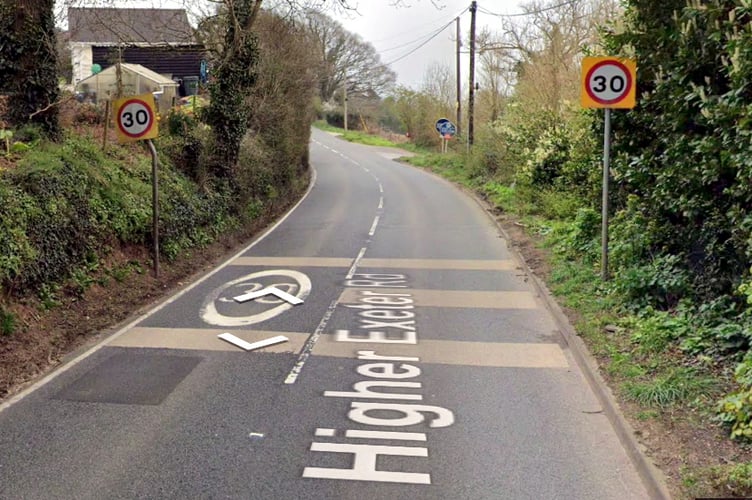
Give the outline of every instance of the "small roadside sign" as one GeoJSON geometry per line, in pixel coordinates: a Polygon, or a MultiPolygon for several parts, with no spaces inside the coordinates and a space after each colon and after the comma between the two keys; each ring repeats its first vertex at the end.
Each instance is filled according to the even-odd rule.
{"type": "Polygon", "coordinates": [[[128,97],[114,101],[113,106],[115,110],[114,114],[117,127],[118,138],[120,142],[128,142],[156,138],[158,135],[158,129],[156,121],[155,104],[153,95],[151,93],[128,97]]]}
{"type": "Polygon", "coordinates": [[[636,64],[635,60],[612,57],[587,57],[583,59],[581,75],[581,105],[586,108],[604,108],[604,132],[602,198],[602,233],[601,276],[604,281],[609,280],[609,250],[608,246],[609,236],[609,193],[610,171],[611,129],[611,115],[612,109],[630,109],[636,107],[636,64]]]}
{"type": "Polygon", "coordinates": [[[586,57],[582,62],[581,87],[581,105],[586,108],[630,109],[636,106],[636,64],[634,60],[611,57],[586,57]]]}
{"type": "Polygon", "coordinates": [[[435,127],[438,133],[443,137],[447,135],[454,136],[456,133],[456,126],[452,122],[445,118],[441,118],[436,122],[435,127]]]}

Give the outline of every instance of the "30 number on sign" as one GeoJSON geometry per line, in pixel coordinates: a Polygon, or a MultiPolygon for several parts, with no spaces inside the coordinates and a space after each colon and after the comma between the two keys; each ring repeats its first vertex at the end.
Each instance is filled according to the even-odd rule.
{"type": "Polygon", "coordinates": [[[144,135],[149,131],[154,120],[154,117],[150,107],[145,102],[135,99],[127,102],[120,110],[118,122],[121,131],[126,135],[134,138],[138,138],[144,135]]]}
{"type": "Polygon", "coordinates": [[[635,106],[635,66],[633,61],[610,58],[586,58],[583,62],[582,103],[584,107],[619,108],[630,108],[635,106]]]}
{"type": "Polygon", "coordinates": [[[587,84],[590,97],[605,104],[611,104],[617,102],[622,99],[625,93],[630,89],[632,84],[630,75],[626,67],[616,61],[612,63],[595,66],[589,73],[587,84]]]}

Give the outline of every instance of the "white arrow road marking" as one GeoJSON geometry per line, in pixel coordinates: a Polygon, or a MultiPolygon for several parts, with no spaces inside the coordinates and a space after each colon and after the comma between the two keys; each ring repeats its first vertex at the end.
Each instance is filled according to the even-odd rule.
{"type": "Polygon", "coordinates": [[[293,305],[298,305],[303,303],[303,300],[279,289],[275,287],[268,287],[261,290],[244,294],[239,296],[233,297],[233,300],[239,303],[243,303],[252,300],[268,295],[274,295],[280,299],[285,301],[293,305]]]}
{"type": "MultiPolygon", "coordinates": [[[[293,307],[293,303],[298,300],[303,301],[311,291],[311,283],[309,278],[301,272],[283,269],[274,269],[253,273],[233,280],[212,291],[203,302],[200,312],[202,320],[211,325],[226,327],[246,326],[262,322],[277,316],[293,307]],[[280,300],[277,306],[271,307],[271,303],[268,304],[271,308],[256,313],[249,316],[236,316],[226,315],[217,310],[217,305],[222,303],[219,299],[223,294],[232,295],[229,291],[235,287],[241,287],[241,294],[254,293],[258,291],[258,278],[272,277],[279,282],[269,285],[274,287],[282,285],[290,286],[290,291],[296,286],[298,291],[292,301],[285,300],[284,295],[272,295],[280,300]],[[282,277],[292,279],[290,283],[280,283],[282,277]],[[249,290],[248,285],[254,286],[249,290]]],[[[263,300],[273,300],[271,296],[263,300]]],[[[234,311],[236,315],[240,311],[234,311]]]]}
{"type": "Polygon", "coordinates": [[[244,350],[249,351],[288,341],[287,337],[280,335],[252,343],[247,342],[240,338],[229,333],[223,333],[217,336],[223,340],[239,347],[244,350]]]}

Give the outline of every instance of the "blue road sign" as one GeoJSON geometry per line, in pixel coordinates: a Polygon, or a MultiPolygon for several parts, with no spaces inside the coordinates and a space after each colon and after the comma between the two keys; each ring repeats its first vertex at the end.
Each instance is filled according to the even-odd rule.
{"type": "Polygon", "coordinates": [[[456,135],[456,126],[452,122],[445,118],[440,118],[442,119],[437,120],[435,127],[438,133],[443,137],[447,135],[452,136],[456,135]]]}

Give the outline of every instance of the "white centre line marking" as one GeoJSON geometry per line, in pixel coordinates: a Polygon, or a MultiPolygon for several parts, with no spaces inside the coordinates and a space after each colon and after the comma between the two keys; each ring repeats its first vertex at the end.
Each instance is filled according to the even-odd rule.
{"type": "Polygon", "coordinates": [[[380,210],[383,209],[384,201],[383,195],[380,199],[379,204],[377,208],[380,210]]]}
{"type": "Polygon", "coordinates": [[[379,188],[380,194],[383,194],[384,192],[383,186],[379,181],[379,188]]]}
{"type": "Polygon", "coordinates": [[[368,234],[370,236],[374,236],[376,229],[380,219],[380,216],[377,215],[375,218],[371,227],[368,234]]]}
{"type": "Polygon", "coordinates": [[[312,351],[331,317],[338,303],[336,298],[330,305],[313,334],[309,337],[301,352],[295,365],[290,372],[284,382],[286,384],[294,384],[296,381],[312,351]]]}
{"type": "Polygon", "coordinates": [[[359,264],[365,253],[367,249],[366,247],[363,247],[360,251],[349,270],[347,275],[346,278],[348,280],[352,279],[356,271],[359,264]]]}

